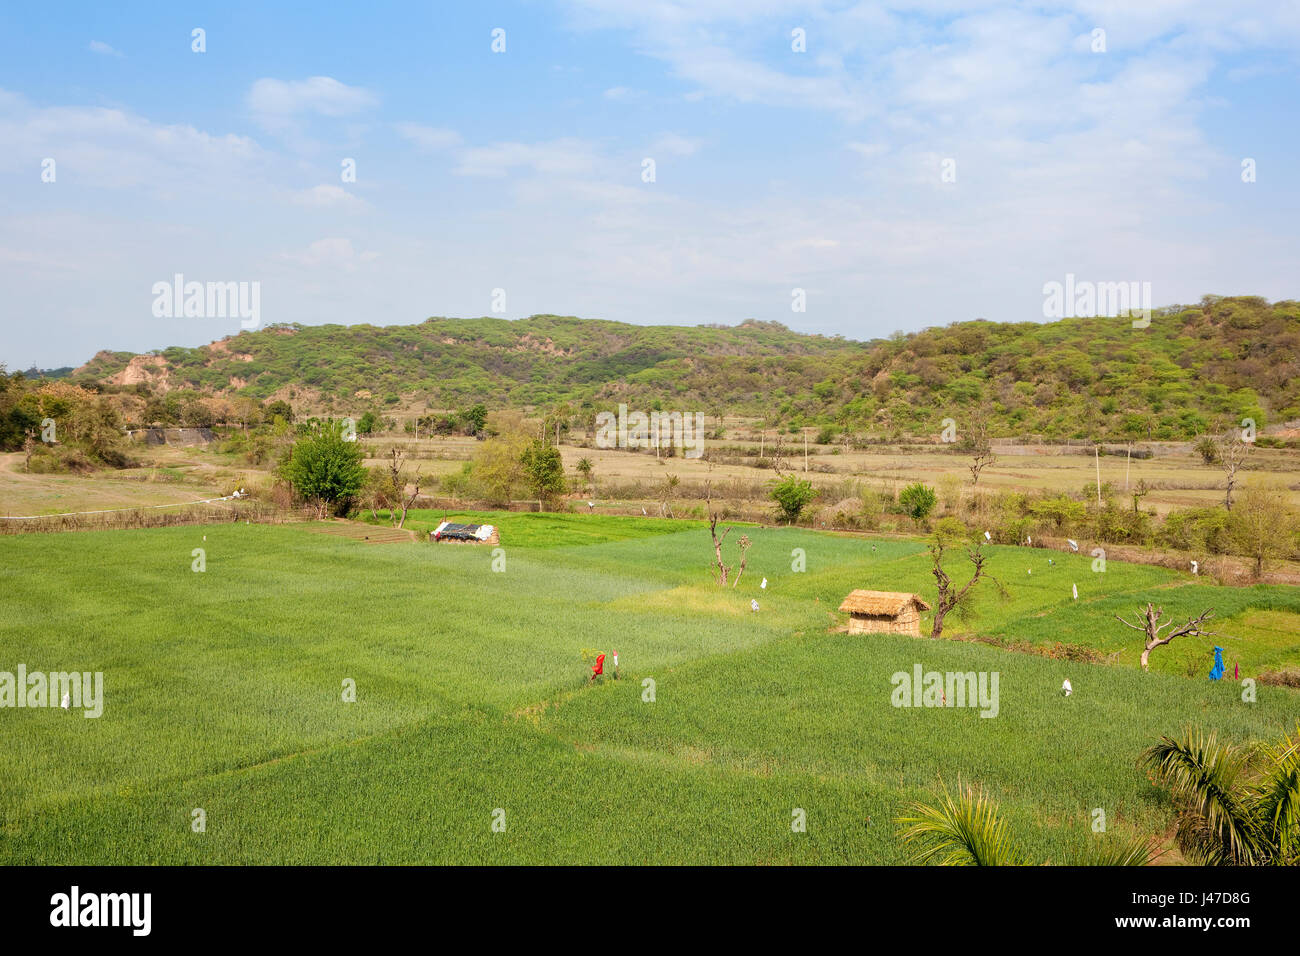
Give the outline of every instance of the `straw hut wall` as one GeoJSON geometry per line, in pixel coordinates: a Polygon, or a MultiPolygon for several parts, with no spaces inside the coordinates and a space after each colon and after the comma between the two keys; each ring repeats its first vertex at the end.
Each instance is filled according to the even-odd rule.
{"type": "Polygon", "coordinates": [[[888,633],[920,636],[920,612],[931,608],[918,594],[904,592],[887,592],[864,590],[852,591],[839,608],[850,614],[848,633],[888,633]]]}

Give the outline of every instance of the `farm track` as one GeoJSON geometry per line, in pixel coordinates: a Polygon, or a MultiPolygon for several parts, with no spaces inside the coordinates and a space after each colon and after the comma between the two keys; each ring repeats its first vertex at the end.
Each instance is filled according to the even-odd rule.
{"type": "Polygon", "coordinates": [[[315,533],[327,534],[373,544],[410,543],[416,541],[416,532],[406,529],[386,528],[362,523],[343,520],[335,520],[328,522],[314,523],[307,529],[315,533]]]}

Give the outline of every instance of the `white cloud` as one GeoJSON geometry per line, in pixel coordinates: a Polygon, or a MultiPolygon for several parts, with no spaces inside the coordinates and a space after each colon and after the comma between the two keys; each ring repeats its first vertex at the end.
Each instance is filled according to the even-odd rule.
{"type": "Polygon", "coordinates": [[[291,253],[282,253],[281,259],[311,269],[352,272],[360,265],[372,262],[379,258],[379,252],[367,251],[358,253],[349,239],[338,237],[315,240],[303,251],[291,253]]]}
{"type": "Polygon", "coordinates": [[[330,184],[321,184],[309,189],[298,191],[291,195],[291,201],[298,205],[313,208],[337,208],[346,211],[359,211],[369,208],[367,203],[339,186],[330,184]]]}
{"type": "Polygon", "coordinates": [[[467,148],[461,151],[455,173],[467,176],[501,177],[515,169],[524,168],[538,174],[580,176],[590,173],[596,166],[595,152],[591,144],[581,140],[567,138],[533,144],[508,142],[482,147],[467,148]]]}
{"type": "Polygon", "coordinates": [[[276,127],[295,117],[314,115],[336,118],[355,114],[374,106],[378,101],[374,94],[362,88],[349,86],[331,77],[317,76],[303,80],[287,81],[270,78],[257,79],[249,90],[247,101],[249,108],[261,124],[276,127]]]}
{"type": "Polygon", "coordinates": [[[231,182],[238,185],[266,166],[269,158],[254,140],[243,136],[210,134],[185,124],[157,124],[125,110],[96,107],[35,107],[18,95],[0,94],[0,141],[7,145],[0,153],[0,171],[17,171],[34,156],[54,158],[59,182],[115,189],[141,188],[156,195],[220,187],[229,190],[231,182]]]}
{"type": "Polygon", "coordinates": [[[108,44],[98,40],[94,40],[89,43],[88,49],[96,54],[118,57],[122,57],[125,55],[108,44]]]}
{"type": "Polygon", "coordinates": [[[395,128],[401,136],[425,152],[440,152],[460,145],[463,139],[455,130],[431,127],[409,122],[395,124],[395,128]]]}
{"type": "Polygon", "coordinates": [[[665,155],[683,157],[693,155],[699,148],[701,141],[671,133],[659,137],[651,146],[651,155],[665,155]]]}
{"type": "Polygon", "coordinates": [[[847,144],[847,148],[868,159],[872,159],[887,152],[889,148],[887,145],[880,143],[871,143],[851,142],[847,144]]]}

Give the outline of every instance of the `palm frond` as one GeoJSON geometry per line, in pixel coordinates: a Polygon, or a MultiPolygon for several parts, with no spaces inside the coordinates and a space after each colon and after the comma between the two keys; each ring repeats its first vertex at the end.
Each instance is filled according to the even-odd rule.
{"type": "Polygon", "coordinates": [[[1271,862],[1283,865],[1293,865],[1300,861],[1300,727],[1294,736],[1285,736],[1280,744],[1262,748],[1262,754],[1268,766],[1263,781],[1254,788],[1257,819],[1266,836],[1267,844],[1273,852],[1271,862]]]}
{"type": "Polygon", "coordinates": [[[1249,751],[1219,742],[1215,733],[1188,728],[1178,740],[1166,736],[1143,753],[1141,761],[1169,790],[1172,798],[1181,811],[1177,840],[1181,850],[1196,862],[1212,865],[1229,864],[1249,865],[1261,862],[1269,855],[1245,780],[1250,760],[1249,751]]]}
{"type": "Polygon", "coordinates": [[[1071,860],[1072,865],[1087,866],[1150,866],[1163,852],[1150,837],[1136,836],[1126,840],[1109,837],[1094,842],[1084,851],[1071,860]]]}
{"type": "Polygon", "coordinates": [[[1006,866],[1020,863],[1004,821],[997,816],[996,806],[991,799],[969,787],[962,789],[959,782],[956,797],[945,788],[936,807],[916,802],[910,808],[911,815],[899,818],[898,823],[906,828],[901,835],[904,843],[915,847],[914,862],[921,863],[936,861],[941,865],[1006,866]]]}

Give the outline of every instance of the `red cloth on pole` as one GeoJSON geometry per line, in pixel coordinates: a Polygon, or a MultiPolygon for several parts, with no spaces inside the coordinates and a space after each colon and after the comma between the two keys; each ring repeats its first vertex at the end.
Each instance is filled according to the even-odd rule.
{"type": "Polygon", "coordinates": [[[599,675],[603,675],[603,664],[606,654],[601,654],[597,657],[595,665],[592,668],[593,676],[599,675]]]}

